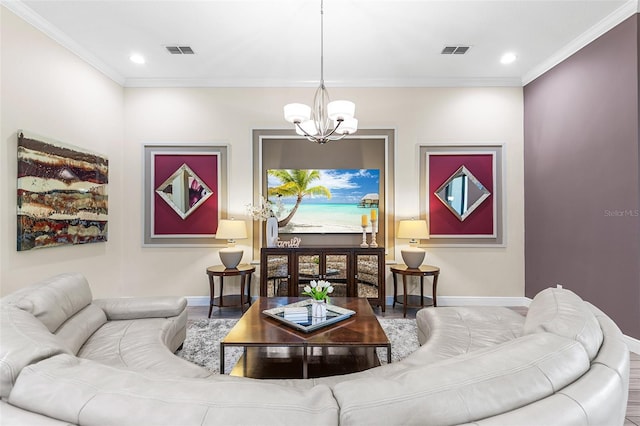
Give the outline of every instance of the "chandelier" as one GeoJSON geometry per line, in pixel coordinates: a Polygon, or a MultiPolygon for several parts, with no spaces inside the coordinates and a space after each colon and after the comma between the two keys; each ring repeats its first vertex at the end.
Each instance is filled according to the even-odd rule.
{"type": "Polygon", "coordinates": [[[323,68],[324,60],[324,51],[323,0],[321,0],[320,15],[321,19],[320,56],[320,84],[315,93],[313,101],[313,107],[299,103],[292,103],[284,106],[284,116],[287,121],[294,124],[297,134],[303,136],[310,141],[320,144],[324,144],[330,141],[339,140],[357,131],[357,120],[354,116],[355,110],[355,103],[345,100],[339,100],[331,102],[325,85],[323,68]]]}

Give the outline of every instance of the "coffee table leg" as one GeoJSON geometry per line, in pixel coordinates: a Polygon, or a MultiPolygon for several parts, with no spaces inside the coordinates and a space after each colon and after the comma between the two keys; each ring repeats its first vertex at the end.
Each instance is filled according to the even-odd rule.
{"type": "Polygon", "coordinates": [[[307,345],[303,346],[303,379],[307,379],[308,377],[308,360],[307,345]]]}
{"type": "Polygon", "coordinates": [[[225,374],[225,347],[223,343],[221,341],[220,346],[220,374],[225,374]]]}
{"type": "Polygon", "coordinates": [[[247,363],[248,351],[246,345],[243,349],[243,376],[245,376],[246,378],[247,372],[247,363]]]}
{"type": "Polygon", "coordinates": [[[390,364],[391,362],[391,344],[388,344],[387,347],[387,363],[390,364]]]}

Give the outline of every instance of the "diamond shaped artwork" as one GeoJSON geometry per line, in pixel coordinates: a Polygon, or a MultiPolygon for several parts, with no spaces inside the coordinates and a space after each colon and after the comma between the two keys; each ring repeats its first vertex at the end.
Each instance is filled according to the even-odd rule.
{"type": "Polygon", "coordinates": [[[213,193],[211,190],[193,170],[185,164],[182,164],[173,174],[154,191],[184,220],[206,201],[213,193]]]}
{"type": "Polygon", "coordinates": [[[491,194],[469,170],[463,165],[452,175],[436,190],[435,194],[440,201],[462,222],[487,199],[491,194]]]}

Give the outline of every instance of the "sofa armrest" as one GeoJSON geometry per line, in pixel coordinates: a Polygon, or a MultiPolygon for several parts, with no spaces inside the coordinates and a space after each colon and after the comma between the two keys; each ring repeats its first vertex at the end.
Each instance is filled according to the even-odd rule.
{"type": "Polygon", "coordinates": [[[165,318],[177,316],[186,309],[187,303],[185,297],[134,297],[128,298],[123,298],[97,299],[92,302],[105,312],[108,320],[122,320],[146,318],[165,318]]]}

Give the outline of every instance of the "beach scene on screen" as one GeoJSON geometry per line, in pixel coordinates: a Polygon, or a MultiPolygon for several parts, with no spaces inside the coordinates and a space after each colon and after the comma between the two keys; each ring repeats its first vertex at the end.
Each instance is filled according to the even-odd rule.
{"type": "Polygon", "coordinates": [[[270,202],[279,205],[280,209],[273,209],[279,222],[279,233],[285,234],[304,233],[361,233],[365,214],[369,231],[371,227],[371,213],[376,217],[379,204],[380,170],[376,169],[269,169],[267,173],[268,198],[270,202]]]}

